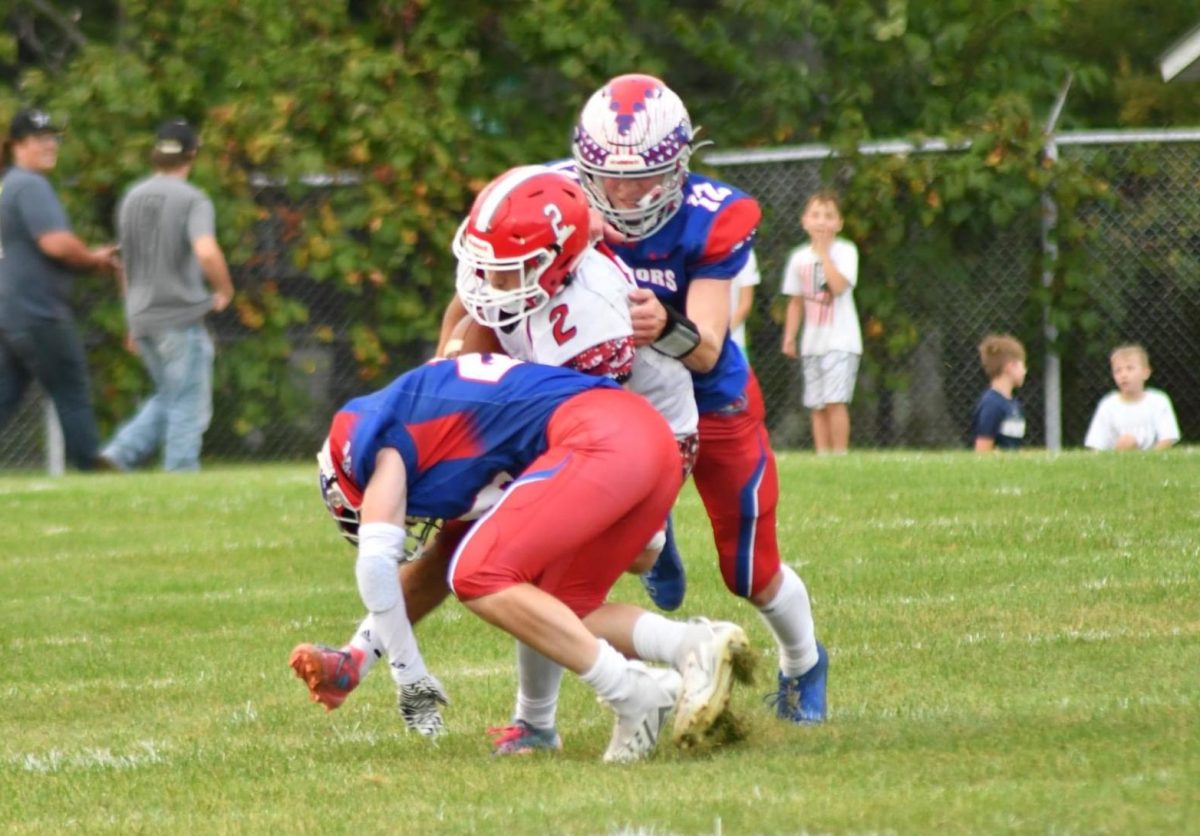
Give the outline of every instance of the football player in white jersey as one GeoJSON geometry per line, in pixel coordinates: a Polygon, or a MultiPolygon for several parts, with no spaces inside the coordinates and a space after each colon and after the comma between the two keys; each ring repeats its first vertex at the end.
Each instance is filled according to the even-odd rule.
{"type": "MultiPolygon", "coordinates": [[[[590,244],[588,202],[580,184],[541,165],[507,171],[482,191],[452,244],[459,261],[457,292],[473,321],[487,328],[467,330],[463,351],[486,349],[480,336],[493,336],[507,354],[526,361],[569,367],[588,374],[609,376],[643,395],[664,415],[676,435],[685,476],[695,455],[698,417],[689,374],[680,362],[649,349],[635,349],[627,296],[635,284],[623,265],[609,252],[590,244]]],[[[609,605],[585,619],[589,628],[627,656],[675,665],[684,676],[683,699],[704,706],[679,715],[694,718],[689,729],[676,726],[674,737],[682,745],[694,743],[726,706],[733,677],[746,678],[753,663],[744,631],[735,624],[697,619],[681,623],[630,605],[609,605]]],[[[518,644],[519,691],[513,724],[493,730],[497,754],[560,748],[555,722],[561,667],[523,644],[518,644]]],[[[313,700],[335,709],[379,658],[369,617],[346,647],[339,650],[307,643],[294,649],[290,663],[309,688],[313,700]]],[[[443,600],[445,581],[435,567],[444,567],[463,527],[454,524],[443,531],[442,540],[421,560],[403,567],[401,576],[409,613],[414,622],[443,600]]],[[[660,531],[634,566],[642,572],[652,566],[665,537],[660,531]]]]}

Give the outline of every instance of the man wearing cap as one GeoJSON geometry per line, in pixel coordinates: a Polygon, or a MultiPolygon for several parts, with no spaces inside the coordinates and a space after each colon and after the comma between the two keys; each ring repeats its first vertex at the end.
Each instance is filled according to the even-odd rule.
{"type": "Polygon", "coordinates": [[[202,190],[187,182],[199,145],[198,134],[185,120],[171,120],[160,126],[151,155],[154,173],[131,186],[118,207],[118,231],[124,269],[126,314],[130,336],[154,384],[155,391],[103,450],[102,457],[124,471],[162,448],[163,468],[169,471],[198,470],[202,439],[212,414],[213,343],[203,320],[208,311],[222,311],[231,303],[233,289],[227,263],[215,236],[214,204],[202,190]]]}
{"type": "Polygon", "coordinates": [[[0,429],[12,418],[29,383],[36,379],[53,401],[62,427],[68,461],[83,471],[105,465],[97,456],[99,437],[91,401],[89,377],[84,348],[69,304],[75,273],[86,271],[110,272],[116,268],[115,245],[90,248],[71,231],[66,213],[46,175],[56,167],[61,132],[49,114],[38,109],[19,110],[10,123],[9,138],[12,164],[0,182],[0,429]]]}

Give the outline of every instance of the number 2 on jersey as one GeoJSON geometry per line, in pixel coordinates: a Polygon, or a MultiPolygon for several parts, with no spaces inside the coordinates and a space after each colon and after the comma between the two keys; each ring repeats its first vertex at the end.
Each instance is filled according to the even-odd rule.
{"type": "Polygon", "coordinates": [[[565,304],[559,304],[550,310],[548,316],[552,323],[552,333],[558,345],[563,345],[577,334],[577,329],[575,326],[565,327],[565,323],[566,319],[569,314],[569,307],[565,304]]]}

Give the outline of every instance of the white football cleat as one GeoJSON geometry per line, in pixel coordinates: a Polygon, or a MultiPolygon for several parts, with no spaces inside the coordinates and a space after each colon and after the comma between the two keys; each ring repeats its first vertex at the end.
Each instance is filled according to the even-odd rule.
{"type": "Polygon", "coordinates": [[[682,677],[682,689],[675,718],[672,737],[676,745],[686,748],[702,741],[729,704],[734,678],[748,680],[755,661],[747,636],[741,627],[731,622],[713,622],[701,617],[689,620],[687,635],[679,650],[676,662],[682,677]]]}
{"type": "Polygon", "coordinates": [[[630,662],[630,669],[635,681],[632,695],[618,703],[609,704],[617,716],[610,742],[603,756],[605,763],[629,763],[642,759],[654,751],[660,731],[681,694],[682,678],[675,670],[664,668],[649,668],[637,662],[630,662]]]}

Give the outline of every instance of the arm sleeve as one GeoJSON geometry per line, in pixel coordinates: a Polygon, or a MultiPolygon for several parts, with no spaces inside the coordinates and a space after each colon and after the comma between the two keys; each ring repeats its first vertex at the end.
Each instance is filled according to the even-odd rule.
{"type": "Polygon", "coordinates": [[[41,178],[25,183],[17,195],[17,207],[23,222],[34,240],[47,233],[58,231],[71,231],[65,211],[49,183],[41,178]]]}
{"type": "Polygon", "coordinates": [[[623,384],[631,374],[635,353],[635,348],[632,336],[610,340],[585,350],[562,365],[587,375],[607,377],[623,384]]]}
{"type": "Polygon", "coordinates": [[[690,272],[695,278],[732,278],[744,267],[752,253],[751,244],[761,216],[761,211],[756,200],[749,197],[743,197],[734,200],[720,208],[709,229],[701,255],[690,272]]]}
{"type": "Polygon", "coordinates": [[[981,437],[994,439],[999,433],[999,429],[1004,413],[1000,407],[988,399],[985,395],[980,401],[976,408],[975,416],[971,430],[971,439],[981,437]]]}
{"type": "Polygon", "coordinates": [[[189,242],[195,242],[198,238],[208,235],[215,235],[215,212],[212,202],[206,197],[202,197],[193,202],[187,217],[187,233],[189,242]]]}

